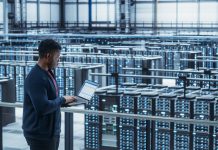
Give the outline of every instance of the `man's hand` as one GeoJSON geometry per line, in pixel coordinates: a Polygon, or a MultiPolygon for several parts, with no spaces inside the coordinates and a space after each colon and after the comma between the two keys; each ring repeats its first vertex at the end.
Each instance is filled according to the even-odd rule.
{"type": "Polygon", "coordinates": [[[70,103],[76,101],[76,98],[73,96],[62,96],[64,97],[66,101],[65,104],[70,103]]]}

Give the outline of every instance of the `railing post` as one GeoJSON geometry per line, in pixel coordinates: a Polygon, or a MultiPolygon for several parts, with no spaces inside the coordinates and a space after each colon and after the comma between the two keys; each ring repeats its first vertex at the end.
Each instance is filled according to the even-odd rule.
{"type": "Polygon", "coordinates": [[[3,117],[2,112],[2,107],[0,107],[0,150],[3,150],[3,146],[2,137],[3,133],[2,132],[2,115],[3,117]]]}
{"type": "Polygon", "coordinates": [[[66,111],[65,116],[65,150],[73,150],[73,113],[67,113],[66,111]]]}

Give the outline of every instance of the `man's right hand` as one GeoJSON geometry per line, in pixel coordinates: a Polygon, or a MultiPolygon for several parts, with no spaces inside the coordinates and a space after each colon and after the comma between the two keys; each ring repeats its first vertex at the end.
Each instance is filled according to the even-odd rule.
{"type": "Polygon", "coordinates": [[[70,103],[75,101],[77,99],[73,96],[62,96],[64,97],[66,101],[65,104],[70,103]]]}

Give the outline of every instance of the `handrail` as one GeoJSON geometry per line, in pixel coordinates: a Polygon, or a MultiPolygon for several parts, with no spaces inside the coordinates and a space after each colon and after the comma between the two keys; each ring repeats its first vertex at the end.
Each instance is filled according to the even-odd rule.
{"type": "MultiPolygon", "coordinates": [[[[135,114],[119,113],[115,112],[99,111],[91,110],[79,109],[75,107],[64,107],[60,109],[62,110],[60,111],[70,113],[76,113],[87,114],[104,116],[113,117],[127,118],[134,119],[146,120],[161,121],[178,123],[195,124],[199,125],[199,124],[203,125],[212,126],[218,126],[218,121],[199,120],[193,119],[176,118],[172,117],[165,117],[155,116],[143,115],[135,114]]],[[[22,108],[23,106],[23,104],[21,103],[12,103],[0,102],[0,106],[3,107],[13,107],[22,108]]]]}

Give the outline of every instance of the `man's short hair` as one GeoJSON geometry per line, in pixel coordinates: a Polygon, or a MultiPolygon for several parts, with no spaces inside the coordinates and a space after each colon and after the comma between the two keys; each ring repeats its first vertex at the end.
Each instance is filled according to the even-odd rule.
{"type": "Polygon", "coordinates": [[[52,39],[44,39],[46,40],[42,40],[39,45],[38,47],[39,57],[42,58],[46,56],[46,54],[51,53],[55,53],[53,52],[60,51],[61,49],[61,48],[60,44],[52,39]]]}

